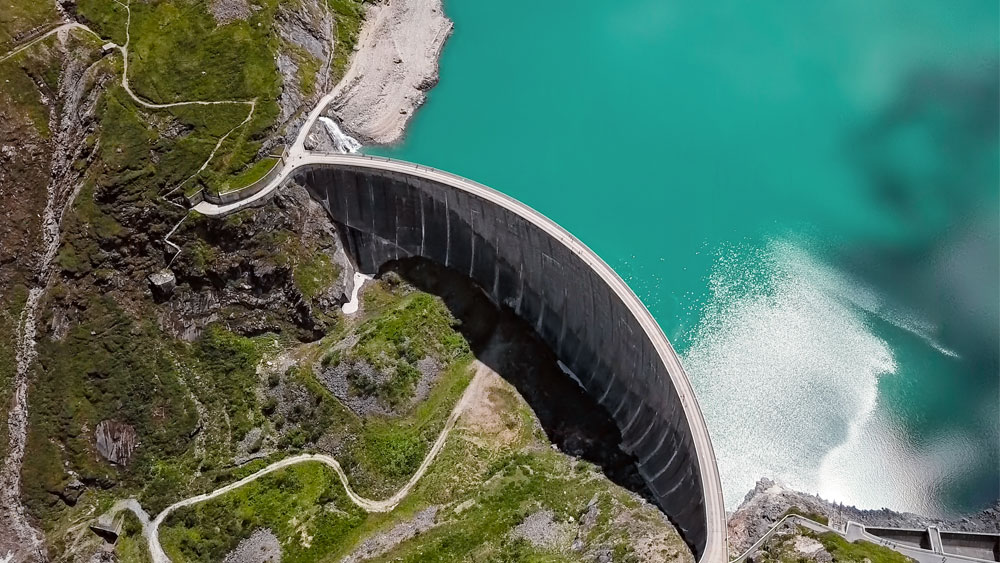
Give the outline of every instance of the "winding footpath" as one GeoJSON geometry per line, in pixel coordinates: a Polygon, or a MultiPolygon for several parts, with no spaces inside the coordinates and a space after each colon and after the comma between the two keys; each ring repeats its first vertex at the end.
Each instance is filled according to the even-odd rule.
{"type": "Polygon", "coordinates": [[[349,499],[357,506],[370,513],[383,513],[392,511],[411,491],[424,475],[445,444],[448,437],[463,412],[468,408],[474,397],[481,395],[481,390],[491,369],[477,360],[474,364],[476,373],[451,412],[442,430],[419,466],[407,483],[387,500],[373,500],[360,496],[352,489],[348,477],[340,464],[334,457],[323,454],[300,454],[280,460],[246,477],[207,493],[193,496],[170,505],[152,520],[136,499],[119,500],[101,519],[109,522],[120,512],[126,510],[133,512],[140,520],[153,563],[171,563],[159,540],[159,527],[171,513],[178,509],[208,501],[240,488],[270,473],[301,463],[317,462],[331,467],[339,478],[349,499]]]}

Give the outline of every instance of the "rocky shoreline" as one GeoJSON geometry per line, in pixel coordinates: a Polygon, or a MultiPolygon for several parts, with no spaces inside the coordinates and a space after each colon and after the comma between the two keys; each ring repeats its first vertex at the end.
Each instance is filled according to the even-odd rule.
{"type": "MultiPolygon", "coordinates": [[[[336,121],[345,132],[365,144],[388,145],[400,140],[407,124],[417,108],[424,103],[427,91],[438,83],[438,59],[445,43],[454,25],[444,14],[441,0],[385,0],[369,6],[349,69],[332,93],[331,101],[322,114],[336,121]]],[[[322,123],[316,122],[309,136],[315,144],[327,135],[322,123]]]]}
{"type": "Polygon", "coordinates": [[[742,553],[761,537],[794,506],[804,513],[824,515],[829,519],[829,525],[835,528],[842,527],[845,522],[854,521],[869,526],[908,528],[924,528],[930,525],[936,525],[943,529],[960,531],[1000,533],[1000,502],[980,512],[953,520],[932,518],[910,513],[895,512],[888,509],[866,510],[831,502],[816,496],[791,490],[766,478],[762,478],[745,497],[742,503],[729,517],[728,532],[731,554],[742,553]]]}

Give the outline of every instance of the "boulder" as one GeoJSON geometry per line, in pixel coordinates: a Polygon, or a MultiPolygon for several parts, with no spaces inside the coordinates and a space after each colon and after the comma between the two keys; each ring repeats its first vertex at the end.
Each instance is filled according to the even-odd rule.
{"type": "Polygon", "coordinates": [[[159,301],[168,300],[176,287],[176,279],[174,273],[168,269],[164,269],[147,276],[155,298],[159,301]]]}

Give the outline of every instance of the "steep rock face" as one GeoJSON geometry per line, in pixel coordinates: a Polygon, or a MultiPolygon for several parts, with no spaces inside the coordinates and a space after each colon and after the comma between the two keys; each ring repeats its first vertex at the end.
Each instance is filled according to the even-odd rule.
{"type": "MultiPolygon", "coordinates": [[[[52,152],[52,143],[14,103],[11,94],[5,90],[0,89],[0,175],[0,197],[4,201],[5,219],[0,222],[0,291],[7,289],[24,273],[32,270],[38,258],[36,241],[40,239],[40,213],[45,204],[45,191],[39,188],[48,182],[48,165],[52,152]]],[[[40,98],[50,102],[56,95],[46,87],[47,93],[39,93],[40,98]]]]}
{"type": "Polygon", "coordinates": [[[269,331],[280,331],[287,322],[295,325],[304,339],[317,338],[326,331],[328,319],[322,312],[336,307],[346,301],[350,288],[347,283],[353,275],[353,267],[343,250],[338,236],[322,210],[301,187],[291,186],[280,190],[269,207],[245,210],[224,220],[205,219],[186,224],[177,237],[182,244],[182,251],[171,267],[178,283],[174,295],[159,310],[159,323],[166,332],[184,340],[195,340],[205,326],[221,320],[232,330],[244,334],[258,334],[269,331]]]}
{"type": "Polygon", "coordinates": [[[104,420],[97,425],[95,432],[96,447],[100,455],[110,462],[116,465],[127,465],[140,441],[134,428],[130,425],[112,420],[104,420]]]}
{"type": "MultiPolygon", "coordinates": [[[[195,374],[189,387],[177,365],[198,365],[189,347],[164,336],[196,337],[206,323],[216,319],[246,335],[274,329],[304,338],[314,338],[330,320],[322,311],[344,299],[340,272],[351,268],[324,216],[321,227],[309,226],[310,214],[293,196],[280,195],[276,206],[250,211],[230,221],[206,227],[190,220],[175,239],[187,249],[205,251],[175,260],[162,240],[188,212],[161,198],[199,166],[229,117],[228,107],[152,109],[135,102],[121,87],[121,57],[117,50],[103,52],[90,33],[65,30],[0,63],[0,194],[6,202],[0,229],[0,397],[4,422],[0,423],[0,562],[12,552],[13,560],[86,559],[87,549],[58,536],[44,537],[40,530],[64,530],[59,518],[73,518],[72,507],[84,511],[94,489],[124,486],[138,491],[134,474],[168,429],[196,427],[197,418],[225,418],[196,402],[195,374]],[[53,351],[78,347],[80,352],[57,358],[53,351]],[[85,402],[85,412],[57,419],[85,402]],[[37,343],[40,354],[21,353],[37,343]]],[[[282,3],[282,21],[295,23],[283,41],[318,59],[315,84],[327,84],[332,18],[324,2],[305,0],[294,5],[282,3]]],[[[295,119],[319,92],[302,93],[302,74],[296,69],[283,76],[287,92],[292,93],[284,119],[295,119]]],[[[267,118],[244,152],[267,151],[288,124],[267,118]]],[[[211,3],[223,25],[258,11],[244,0],[221,0],[211,3]]],[[[65,22],[77,19],[75,1],[55,5],[65,22]]],[[[105,34],[115,22],[104,28],[91,21],[98,33],[105,34]]]]}
{"type": "MultiPolygon", "coordinates": [[[[22,267],[1,283],[17,286],[18,303],[9,303],[5,310],[23,307],[15,330],[5,330],[13,324],[3,318],[4,333],[10,334],[16,354],[16,362],[12,369],[5,365],[3,374],[1,391],[8,411],[5,440],[6,449],[0,479],[0,553],[11,553],[16,560],[45,560],[46,550],[41,534],[28,520],[20,502],[22,474],[27,438],[28,416],[27,387],[36,352],[37,316],[42,297],[53,279],[51,266],[61,241],[62,221],[80,189],[81,167],[74,164],[87,161],[93,147],[84,141],[93,128],[98,97],[109,76],[108,69],[97,57],[93,48],[66,31],[59,33],[49,46],[17,60],[22,72],[7,73],[4,85],[5,96],[14,95],[11,106],[15,128],[10,133],[24,135],[28,141],[44,139],[47,146],[30,148],[28,163],[16,159],[17,145],[8,145],[3,151],[10,159],[4,167],[12,190],[11,209],[15,218],[20,215],[19,225],[3,231],[3,237],[23,246],[11,247],[20,255],[6,260],[22,267]],[[24,206],[17,199],[17,192],[26,189],[41,194],[41,202],[29,195],[24,206]],[[33,122],[34,131],[18,127],[18,109],[33,122]],[[42,165],[46,180],[42,182],[26,165],[42,165]],[[48,162],[43,164],[38,160],[48,156],[48,162]],[[31,208],[43,201],[42,209],[31,208]]],[[[69,503],[76,499],[72,490],[67,497],[69,503]]]]}
{"type": "Polygon", "coordinates": [[[828,518],[831,527],[840,528],[848,521],[854,521],[865,525],[908,528],[924,528],[930,525],[938,525],[941,529],[981,532],[1000,532],[1000,504],[973,515],[951,520],[931,518],[910,513],[895,512],[887,509],[875,510],[865,510],[828,501],[816,496],[791,490],[766,478],[762,478],[746,496],[737,510],[733,512],[728,521],[728,530],[731,554],[735,555],[743,552],[761,537],[793,507],[804,513],[823,515],[828,518]]]}
{"type": "Polygon", "coordinates": [[[279,37],[288,46],[278,50],[276,62],[283,79],[282,89],[278,102],[280,109],[277,130],[284,131],[285,143],[292,143],[309,109],[330,86],[330,66],[334,45],[332,33],[335,23],[326,3],[318,0],[304,0],[297,3],[281,3],[275,20],[279,37]],[[308,74],[309,80],[303,80],[308,74]]]}

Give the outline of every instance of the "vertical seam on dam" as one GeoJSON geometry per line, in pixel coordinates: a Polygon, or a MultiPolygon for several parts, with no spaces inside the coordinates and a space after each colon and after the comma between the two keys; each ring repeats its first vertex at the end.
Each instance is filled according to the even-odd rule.
{"type": "Polygon", "coordinates": [[[359,262],[359,269],[373,273],[389,260],[419,255],[458,270],[483,288],[491,288],[490,299],[509,307],[532,326],[559,359],[572,370],[589,394],[612,416],[621,433],[622,449],[638,457],[638,468],[662,510],[673,520],[701,563],[722,563],[727,560],[724,504],[712,444],[690,383],[671,345],[643,305],[616,273],[577,239],[539,213],[506,196],[458,176],[399,161],[359,155],[313,155],[291,168],[286,177],[302,182],[338,226],[359,262]],[[350,207],[356,206],[361,217],[351,217],[350,207]],[[643,428],[641,435],[629,438],[634,429],[643,428]],[[418,219],[420,242],[415,240],[418,219]],[[419,220],[412,205],[419,205],[419,220]]]}

